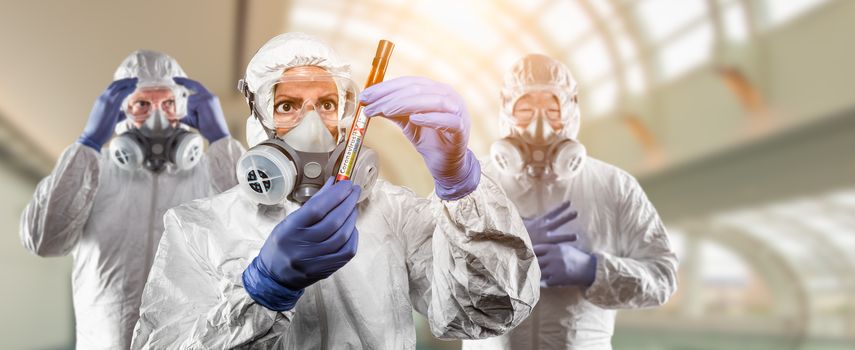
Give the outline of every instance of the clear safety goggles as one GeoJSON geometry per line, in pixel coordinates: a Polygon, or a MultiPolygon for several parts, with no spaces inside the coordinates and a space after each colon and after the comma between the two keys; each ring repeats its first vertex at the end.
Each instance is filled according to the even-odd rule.
{"type": "Polygon", "coordinates": [[[178,112],[179,106],[186,103],[186,97],[182,96],[177,97],[174,89],[167,87],[147,87],[143,88],[139,88],[126,99],[126,103],[123,106],[123,110],[129,118],[139,121],[144,120],[151,115],[156,110],[160,110],[165,114],[172,117],[178,118],[178,112]]]}
{"type": "Polygon", "coordinates": [[[305,100],[301,106],[297,106],[298,101],[284,100],[275,102],[273,116],[274,124],[277,129],[290,129],[297,126],[309,112],[315,111],[326,126],[337,126],[339,119],[339,109],[336,100],[327,98],[322,98],[316,101],[311,99],[305,100]]]}
{"type": "Polygon", "coordinates": [[[292,128],[299,124],[309,112],[316,111],[324,123],[329,126],[339,126],[341,120],[350,118],[355,114],[359,90],[357,85],[350,77],[328,73],[307,73],[295,75],[282,76],[261,86],[258,91],[265,93],[256,94],[256,110],[262,118],[262,122],[271,128],[292,128]]]}
{"type": "Polygon", "coordinates": [[[564,124],[568,123],[572,113],[562,113],[561,108],[573,109],[576,103],[574,95],[570,92],[551,85],[527,85],[529,86],[507,87],[502,90],[503,107],[504,113],[510,120],[508,121],[518,126],[524,126],[530,124],[537,117],[543,117],[549,122],[560,122],[564,124]],[[535,106],[531,107],[514,109],[519,100],[527,94],[537,92],[544,92],[553,95],[557,100],[559,108],[548,108],[535,106]]]}
{"type": "Polygon", "coordinates": [[[560,122],[562,121],[562,117],[560,108],[543,108],[525,107],[523,108],[516,108],[511,115],[512,122],[517,126],[527,126],[533,122],[537,118],[541,118],[549,123],[560,122]]]}

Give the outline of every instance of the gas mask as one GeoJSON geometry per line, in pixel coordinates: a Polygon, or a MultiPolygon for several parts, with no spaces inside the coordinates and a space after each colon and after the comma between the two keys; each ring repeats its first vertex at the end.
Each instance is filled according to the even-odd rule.
{"type": "Polygon", "coordinates": [[[586,150],[582,144],[570,139],[565,139],[548,144],[531,144],[514,137],[510,136],[493,143],[491,147],[491,157],[498,168],[504,172],[510,173],[523,174],[533,178],[542,178],[554,176],[560,179],[569,179],[576,175],[583,166],[586,150]]]}
{"type": "Polygon", "coordinates": [[[534,179],[541,179],[549,177],[555,177],[561,180],[572,178],[582,167],[586,153],[585,147],[577,141],[556,134],[546,121],[544,116],[537,116],[524,130],[516,130],[506,137],[493,143],[491,147],[491,157],[499,170],[505,173],[525,175],[534,179]]]}
{"type": "MultiPolygon", "coordinates": [[[[336,121],[349,116],[336,108],[325,107],[322,100],[312,104],[304,104],[292,111],[296,118],[285,120],[295,126],[281,136],[276,137],[276,129],[267,127],[256,108],[256,99],[254,94],[248,91],[245,84],[239,83],[239,89],[244,93],[251,108],[252,114],[247,124],[247,140],[255,140],[261,137],[262,141],[248,150],[238,161],[236,168],[236,175],[242,191],[255,202],[266,205],[281,205],[287,200],[302,204],[319,191],[329,177],[336,174],[346,145],[342,137],[335,140],[326,123],[341,123],[336,121]]],[[[360,152],[351,181],[363,188],[359,201],[364,200],[369,194],[379,175],[378,156],[373,150],[364,147],[360,152]]],[[[277,107],[278,113],[292,112],[291,108],[277,107]]],[[[338,134],[343,136],[345,130],[339,126],[338,134]]],[[[277,126],[283,123],[281,119],[274,122],[277,126]]]]}
{"type": "MultiPolygon", "coordinates": [[[[156,108],[140,127],[129,126],[127,131],[112,140],[109,151],[110,157],[115,164],[124,170],[133,171],[143,167],[153,172],[160,172],[165,169],[168,164],[173,164],[180,170],[188,170],[194,167],[202,158],[204,142],[200,135],[180,127],[175,127],[170,124],[163,111],[156,108]]],[[[130,125],[130,119],[126,122],[130,125]]]]}

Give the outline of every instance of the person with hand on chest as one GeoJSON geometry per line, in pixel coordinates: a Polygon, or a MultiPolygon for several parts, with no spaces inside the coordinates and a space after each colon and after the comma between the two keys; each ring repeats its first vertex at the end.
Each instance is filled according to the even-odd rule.
{"type": "Polygon", "coordinates": [[[659,306],[665,303],[677,289],[677,258],[670,246],[666,230],[652,205],[635,179],[623,170],[586,155],[586,148],[578,141],[580,122],[576,82],[565,65],[545,55],[531,54],[520,59],[505,76],[500,122],[503,137],[491,146],[491,160],[484,165],[484,172],[497,180],[519,210],[531,239],[541,272],[541,299],[530,317],[504,336],[476,341],[464,341],[463,349],[610,349],[616,310],[659,306]]]}

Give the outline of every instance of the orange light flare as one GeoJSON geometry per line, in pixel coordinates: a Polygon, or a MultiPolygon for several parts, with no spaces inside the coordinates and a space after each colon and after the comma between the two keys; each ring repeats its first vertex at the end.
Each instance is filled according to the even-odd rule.
{"type": "Polygon", "coordinates": [[[664,152],[657,138],[652,132],[637,115],[628,112],[623,119],[630,131],[640,143],[645,154],[645,159],[644,163],[645,167],[651,170],[659,169],[664,165],[666,157],[664,152]]]}
{"type": "Polygon", "coordinates": [[[725,85],[737,98],[746,114],[748,120],[747,133],[749,137],[756,137],[767,133],[772,130],[774,123],[773,113],[762,94],[746,76],[741,70],[735,67],[721,67],[717,70],[725,85]]]}

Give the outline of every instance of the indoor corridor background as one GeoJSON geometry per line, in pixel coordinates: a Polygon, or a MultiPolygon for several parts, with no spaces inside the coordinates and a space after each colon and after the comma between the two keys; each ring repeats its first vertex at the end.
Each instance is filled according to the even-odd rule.
{"type": "MultiPolygon", "coordinates": [[[[145,47],[175,56],[188,74],[220,97],[233,135],[242,140],[247,107],[235,87],[253,53],[269,38],[284,31],[301,31],[323,38],[351,63],[356,82],[363,83],[378,39],[388,39],[397,44],[386,76],[422,75],[453,85],[466,100],[474,123],[469,146],[483,158],[498,134],[499,91],[503,72],[525,53],[540,52],[564,61],[578,79],[582,120],[581,140],[590,154],[635,174],[666,223],[681,260],[680,289],[668,304],[658,309],[620,312],[613,342],[616,349],[855,349],[855,44],[855,0],[419,0],[334,1],[330,0],[44,1],[0,0],[0,257],[0,273],[3,283],[0,301],[0,349],[68,349],[73,347],[73,315],[70,286],[70,257],[44,259],[28,254],[18,239],[18,220],[38,181],[50,171],[59,154],[80,135],[95,97],[107,86],[118,63],[133,50],[145,47]]],[[[381,155],[381,177],[425,195],[431,191],[432,181],[420,158],[392,123],[380,120],[373,122],[366,142],[381,155]]],[[[419,329],[420,349],[457,349],[460,343],[434,340],[422,321],[419,329]]]]}

